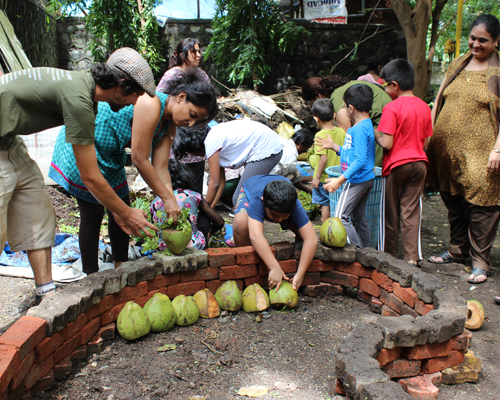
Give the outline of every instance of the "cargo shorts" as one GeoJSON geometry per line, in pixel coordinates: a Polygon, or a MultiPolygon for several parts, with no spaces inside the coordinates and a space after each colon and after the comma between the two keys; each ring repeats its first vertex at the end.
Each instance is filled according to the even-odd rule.
{"type": "Polygon", "coordinates": [[[42,174],[36,162],[29,156],[27,148],[22,139],[18,136],[8,148],[0,150],[0,253],[8,240],[11,251],[36,250],[52,247],[55,242],[56,217],[54,208],[48,195],[42,174]]]}

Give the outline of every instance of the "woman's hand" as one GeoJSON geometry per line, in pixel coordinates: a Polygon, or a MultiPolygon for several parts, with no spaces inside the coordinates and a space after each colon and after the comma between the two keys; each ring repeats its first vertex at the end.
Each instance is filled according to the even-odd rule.
{"type": "Polygon", "coordinates": [[[175,225],[177,222],[178,216],[180,216],[181,212],[181,210],[175,198],[173,199],[163,199],[165,211],[167,215],[167,219],[171,217],[173,218],[175,225]]]}
{"type": "Polygon", "coordinates": [[[487,172],[491,174],[495,174],[499,172],[500,168],[500,153],[496,153],[493,149],[490,154],[487,166],[487,172]]]}
{"type": "Polygon", "coordinates": [[[316,137],[315,137],[314,141],[314,145],[321,147],[316,151],[321,151],[325,149],[329,149],[333,150],[334,148],[334,142],[332,138],[331,138],[328,134],[326,138],[316,137]]]}
{"type": "Polygon", "coordinates": [[[289,281],[289,279],[280,268],[276,268],[269,271],[268,280],[268,284],[270,289],[272,289],[276,287],[276,292],[278,291],[281,285],[282,280],[286,280],[289,281]]]}

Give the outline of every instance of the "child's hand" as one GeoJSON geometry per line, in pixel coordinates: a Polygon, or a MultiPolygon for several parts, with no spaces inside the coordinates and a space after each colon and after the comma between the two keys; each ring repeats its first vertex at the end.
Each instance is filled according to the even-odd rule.
{"type": "Polygon", "coordinates": [[[291,284],[292,282],[293,288],[294,290],[299,291],[297,290],[301,287],[304,277],[304,276],[297,273],[292,279],[291,284]]]}
{"type": "Polygon", "coordinates": [[[276,269],[270,270],[268,277],[268,284],[270,289],[272,289],[276,286],[276,292],[278,291],[281,285],[281,281],[284,279],[288,281],[289,281],[289,279],[280,268],[276,269]]]}
{"type": "Polygon", "coordinates": [[[331,149],[333,150],[334,141],[333,140],[328,134],[326,138],[323,138],[315,137],[314,144],[315,146],[319,146],[321,147],[315,151],[321,151],[325,149],[331,149]]]}
{"type": "Polygon", "coordinates": [[[319,188],[320,180],[319,178],[314,178],[311,183],[311,185],[314,189],[318,189],[319,188]]]}
{"type": "Polygon", "coordinates": [[[339,189],[343,182],[338,178],[329,178],[331,179],[326,179],[327,184],[326,182],[323,186],[324,189],[331,193],[333,193],[337,190],[339,189]]]}

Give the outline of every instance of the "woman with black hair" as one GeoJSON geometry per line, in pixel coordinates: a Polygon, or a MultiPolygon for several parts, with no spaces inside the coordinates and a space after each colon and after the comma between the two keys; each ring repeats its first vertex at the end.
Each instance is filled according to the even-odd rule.
{"type": "MultiPolygon", "coordinates": [[[[171,86],[169,95],[158,93],[155,97],[141,96],[134,106],[128,106],[115,114],[107,103],[99,103],[95,132],[95,145],[99,167],[105,178],[115,192],[125,203],[129,205],[129,191],[124,167],[127,158],[125,148],[130,146],[132,153],[132,161],[147,184],[164,202],[167,215],[176,220],[181,211],[174,196],[168,169],[170,151],[178,126],[189,127],[204,123],[214,118],[218,112],[215,89],[194,72],[184,75],[171,86]]],[[[65,130],[63,126],[57,139],[49,172],[50,177],[77,198],[81,216],[79,241],[82,257],[83,271],[88,274],[98,271],[98,240],[104,209],[82,183],[71,146],[65,142],[65,130]]],[[[109,220],[108,231],[109,231],[115,267],[128,259],[128,235],[120,229],[116,222],[116,216],[108,212],[109,220]]]]}

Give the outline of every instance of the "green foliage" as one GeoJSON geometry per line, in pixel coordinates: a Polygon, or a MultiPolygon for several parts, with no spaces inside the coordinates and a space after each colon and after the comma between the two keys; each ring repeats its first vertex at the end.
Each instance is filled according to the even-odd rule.
{"type": "Polygon", "coordinates": [[[116,49],[122,47],[130,47],[136,49],[139,53],[143,54],[154,72],[159,72],[161,62],[165,61],[161,55],[161,45],[159,41],[158,28],[154,11],[157,0],[141,0],[142,12],[139,11],[137,0],[48,0],[47,12],[53,13],[59,10],[63,11],[64,15],[70,15],[72,10],[77,8],[83,11],[87,9],[86,25],[87,29],[93,36],[93,40],[90,44],[90,49],[96,62],[103,62],[116,49]]]}
{"type": "Polygon", "coordinates": [[[271,71],[276,57],[285,53],[292,53],[298,41],[303,34],[310,34],[306,29],[286,20],[279,9],[276,2],[272,0],[216,0],[216,14],[212,21],[213,35],[205,53],[205,57],[210,56],[216,65],[226,66],[222,72],[224,77],[230,82],[237,85],[250,82],[255,86],[262,84],[263,80],[271,71]]]}
{"type": "Polygon", "coordinates": [[[220,231],[215,233],[211,235],[207,246],[208,248],[212,248],[231,247],[225,242],[225,237],[226,231],[224,226],[220,231]]]}
{"type": "Polygon", "coordinates": [[[78,235],[79,233],[79,228],[78,226],[74,226],[62,224],[59,225],[59,229],[62,233],[66,233],[74,235],[78,235]]]}
{"type": "Polygon", "coordinates": [[[189,209],[185,207],[181,209],[181,214],[182,215],[178,216],[177,222],[175,225],[173,217],[165,219],[165,213],[161,211],[157,211],[157,215],[160,221],[159,226],[160,230],[167,229],[174,229],[182,232],[186,235],[190,233],[191,229],[191,225],[189,217],[189,209]]]}

